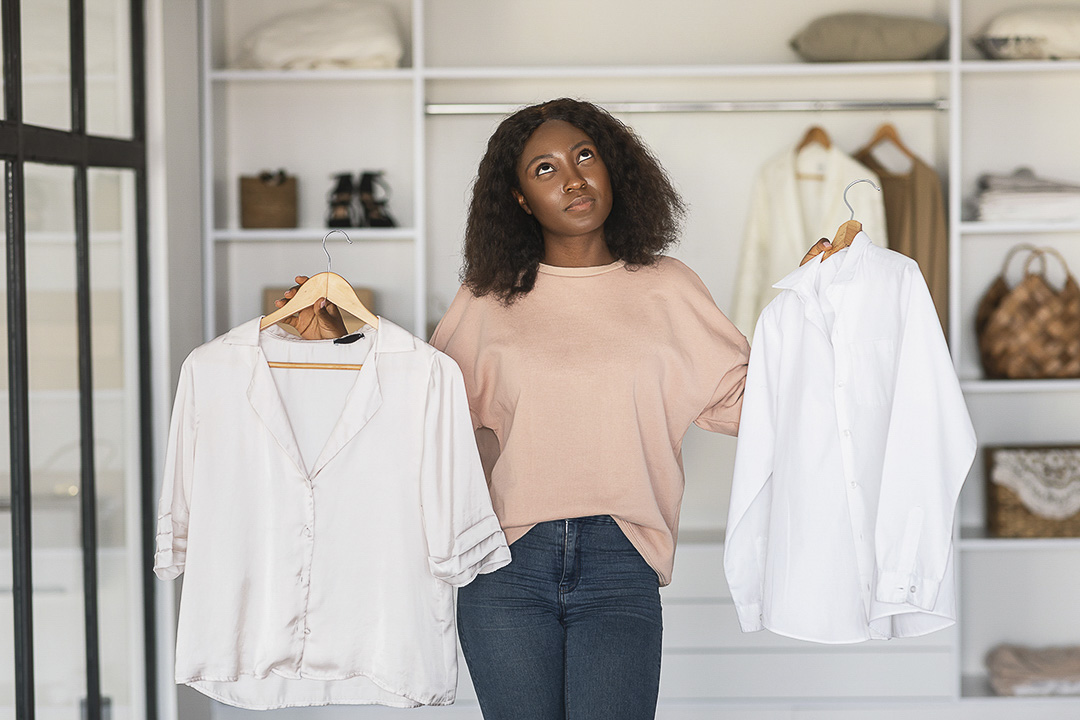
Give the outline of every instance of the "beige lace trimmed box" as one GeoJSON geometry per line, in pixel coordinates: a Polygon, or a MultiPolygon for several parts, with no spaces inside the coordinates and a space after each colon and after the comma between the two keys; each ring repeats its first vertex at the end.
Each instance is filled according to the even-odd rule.
{"type": "Polygon", "coordinates": [[[1055,537],[1080,537],[1080,446],[1027,446],[1023,447],[990,447],[986,448],[988,529],[991,536],[1016,538],[1055,537]]]}

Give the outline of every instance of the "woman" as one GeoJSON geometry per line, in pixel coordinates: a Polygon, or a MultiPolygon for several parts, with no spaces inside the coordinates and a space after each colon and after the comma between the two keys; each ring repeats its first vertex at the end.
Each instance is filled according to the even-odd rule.
{"type": "MultiPolygon", "coordinates": [[[[718,309],[701,280],[681,262],[661,254],[675,242],[684,206],[661,166],[629,128],[595,105],[566,98],[525,108],[505,119],[491,137],[473,190],[464,245],[463,284],[430,341],[455,359],[463,371],[475,427],[491,429],[497,439],[489,483],[493,504],[512,548],[513,563],[458,590],[458,626],[462,646],[485,719],[653,718],[659,683],[662,623],[658,588],[670,581],[683,485],[681,441],[690,424],[732,435],[737,432],[748,352],[747,341],[718,309]]],[[[344,331],[331,306],[297,320],[310,337],[333,337],[344,331]]]]}

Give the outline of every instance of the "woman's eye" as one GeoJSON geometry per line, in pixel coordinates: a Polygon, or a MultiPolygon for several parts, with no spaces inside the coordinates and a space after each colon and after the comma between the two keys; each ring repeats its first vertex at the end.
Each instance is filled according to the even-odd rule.
{"type": "Polygon", "coordinates": [[[537,176],[543,175],[554,171],[554,167],[549,163],[542,163],[537,166],[535,171],[537,176]]]}
{"type": "Polygon", "coordinates": [[[578,158],[579,162],[586,160],[591,159],[595,157],[595,153],[590,149],[582,149],[579,153],[578,158]]]}

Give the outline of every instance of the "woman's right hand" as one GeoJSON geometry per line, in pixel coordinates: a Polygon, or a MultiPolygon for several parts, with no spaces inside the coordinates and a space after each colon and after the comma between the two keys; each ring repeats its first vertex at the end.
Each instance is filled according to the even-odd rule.
{"type": "MultiPolygon", "coordinates": [[[[281,322],[289,324],[306,340],[332,339],[344,336],[347,332],[339,310],[336,305],[330,302],[325,298],[320,298],[315,304],[281,320],[281,322]]],[[[296,276],[294,279],[297,284],[285,292],[282,298],[275,301],[275,306],[280,309],[293,297],[299,289],[309,278],[305,276],[296,276]]]]}

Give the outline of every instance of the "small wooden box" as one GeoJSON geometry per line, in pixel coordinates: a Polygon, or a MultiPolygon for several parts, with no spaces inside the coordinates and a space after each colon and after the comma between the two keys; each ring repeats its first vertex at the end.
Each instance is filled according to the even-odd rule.
{"type": "Polygon", "coordinates": [[[281,174],[262,173],[258,176],[241,176],[240,181],[240,205],[241,227],[246,229],[283,228],[297,228],[297,182],[295,177],[281,174]]]}

